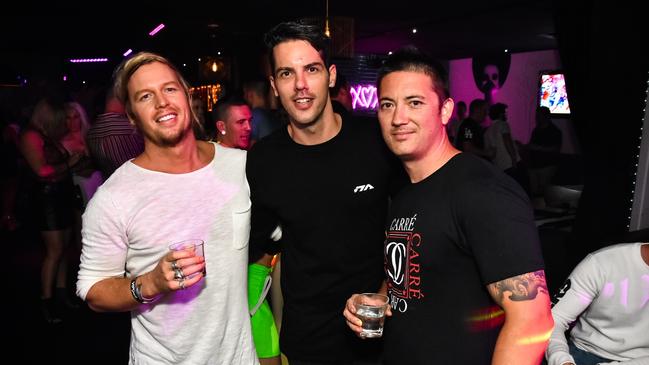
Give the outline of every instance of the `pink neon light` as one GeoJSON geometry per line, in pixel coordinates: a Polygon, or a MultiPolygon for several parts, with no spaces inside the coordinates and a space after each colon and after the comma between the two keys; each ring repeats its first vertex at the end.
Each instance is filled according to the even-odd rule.
{"type": "Polygon", "coordinates": [[[132,49],[129,49],[125,52],[124,52],[123,56],[125,57],[132,53],[133,52],[132,49]]]}
{"type": "Polygon", "coordinates": [[[350,92],[352,96],[352,109],[376,109],[378,102],[377,90],[375,86],[369,85],[355,85],[357,86],[351,87],[350,92]]]}
{"type": "Polygon", "coordinates": [[[613,296],[615,289],[614,284],[609,282],[610,283],[606,283],[604,287],[602,292],[605,298],[606,296],[607,298],[613,296]]]}
{"type": "Polygon", "coordinates": [[[161,23],[149,33],[150,36],[154,36],[157,33],[166,26],[162,23],[161,23]]]}
{"type": "Polygon", "coordinates": [[[86,58],[84,59],[70,59],[69,61],[72,63],[80,63],[99,62],[107,62],[108,60],[108,58],[86,58]]]}

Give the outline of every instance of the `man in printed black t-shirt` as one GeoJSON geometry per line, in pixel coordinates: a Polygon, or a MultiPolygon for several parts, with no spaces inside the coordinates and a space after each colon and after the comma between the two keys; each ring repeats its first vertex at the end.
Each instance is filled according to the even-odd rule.
{"type": "MultiPolygon", "coordinates": [[[[517,183],[489,163],[468,153],[461,153],[450,144],[444,128],[453,112],[453,100],[447,97],[445,72],[436,63],[414,49],[405,49],[388,58],[379,73],[379,120],[386,144],[402,161],[412,183],[401,190],[391,203],[384,250],[387,293],[390,298],[391,317],[386,320],[384,334],[384,363],[389,364],[539,364],[553,325],[541,253],[528,199],[517,183]]],[[[355,316],[354,295],[348,300],[344,313],[350,328],[360,336],[362,321],[355,316]]]]}
{"type": "Polygon", "coordinates": [[[389,151],[382,140],[378,123],[369,123],[334,113],[328,90],[336,82],[336,66],[329,64],[326,54],[327,41],[320,28],[300,23],[289,22],[277,25],[266,36],[272,69],[271,86],[289,116],[289,124],[255,144],[249,153],[247,169],[252,201],[251,242],[251,259],[267,265],[281,245],[281,281],[284,303],[279,347],[292,364],[347,364],[377,362],[381,349],[381,341],[362,341],[345,329],[345,319],[340,317],[342,303],[353,293],[379,290],[383,282],[383,263],[382,246],[389,194],[398,184],[398,171],[405,182],[405,175],[398,161],[389,151]],[[279,245],[268,238],[279,223],[282,229],[282,238],[279,245]]]}

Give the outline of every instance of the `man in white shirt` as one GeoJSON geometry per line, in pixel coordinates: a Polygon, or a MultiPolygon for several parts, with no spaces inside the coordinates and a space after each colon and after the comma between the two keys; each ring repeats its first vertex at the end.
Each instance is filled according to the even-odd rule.
{"type": "Polygon", "coordinates": [[[649,243],[627,243],[607,247],[590,254],[578,264],[554,299],[552,311],[555,325],[546,353],[546,357],[549,365],[573,365],[606,364],[649,365],[649,243]],[[565,333],[574,321],[577,321],[566,340],[565,333]]]}

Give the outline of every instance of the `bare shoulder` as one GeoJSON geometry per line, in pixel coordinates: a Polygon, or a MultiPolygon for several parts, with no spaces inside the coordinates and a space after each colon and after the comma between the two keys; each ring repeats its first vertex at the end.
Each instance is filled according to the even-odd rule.
{"type": "Polygon", "coordinates": [[[537,270],[539,271],[530,272],[505,279],[488,285],[487,288],[490,294],[498,304],[502,306],[505,296],[512,301],[526,301],[533,300],[541,293],[548,295],[548,292],[544,270],[537,270]]]}

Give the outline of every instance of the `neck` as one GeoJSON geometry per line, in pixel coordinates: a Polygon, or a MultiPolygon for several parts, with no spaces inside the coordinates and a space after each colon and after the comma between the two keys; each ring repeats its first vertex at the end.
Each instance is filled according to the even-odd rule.
{"type": "Polygon", "coordinates": [[[172,147],[162,147],[155,145],[148,140],[145,140],[145,151],[133,161],[136,165],[150,170],[173,174],[177,174],[188,173],[199,169],[208,164],[213,156],[214,150],[213,145],[202,141],[197,141],[192,137],[172,147]]]}
{"type": "Polygon", "coordinates": [[[649,266],[649,243],[644,243],[641,247],[641,255],[645,263],[649,266]]]}
{"type": "Polygon", "coordinates": [[[289,135],[295,142],[304,145],[315,145],[323,143],[335,137],[340,131],[342,127],[342,119],[339,115],[334,113],[330,103],[325,108],[321,116],[313,122],[308,124],[304,125],[291,121],[287,127],[289,135]]]}
{"type": "Polygon", "coordinates": [[[426,156],[417,160],[404,160],[404,167],[409,176],[412,183],[420,182],[438,170],[443,166],[454,156],[461,152],[451,146],[451,144],[446,137],[437,145],[432,147],[426,154],[426,156]]]}

